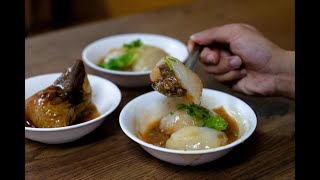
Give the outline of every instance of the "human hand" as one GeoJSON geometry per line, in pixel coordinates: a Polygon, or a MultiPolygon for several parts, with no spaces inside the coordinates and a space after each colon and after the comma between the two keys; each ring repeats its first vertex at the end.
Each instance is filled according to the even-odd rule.
{"type": "Polygon", "coordinates": [[[214,27],[192,35],[188,43],[188,48],[190,52],[195,43],[206,46],[200,54],[200,62],[204,64],[204,69],[209,73],[213,74],[215,79],[220,82],[233,82],[232,89],[250,95],[279,95],[294,98],[295,96],[295,53],[292,51],[286,51],[265,38],[262,34],[253,27],[245,24],[229,24],[218,27],[214,27]],[[217,43],[227,45],[227,48],[220,48],[215,46],[217,43]]]}

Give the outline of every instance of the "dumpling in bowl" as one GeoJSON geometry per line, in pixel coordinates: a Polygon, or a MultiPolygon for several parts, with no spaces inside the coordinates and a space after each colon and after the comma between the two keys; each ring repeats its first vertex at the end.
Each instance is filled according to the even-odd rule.
{"type": "Polygon", "coordinates": [[[222,146],[227,144],[228,138],[224,132],[210,128],[204,127],[188,126],[190,127],[185,127],[179,130],[172,134],[170,138],[167,141],[165,147],[170,149],[181,150],[201,150],[214,148],[222,146]]]}
{"type": "Polygon", "coordinates": [[[169,55],[165,51],[157,47],[149,45],[144,44],[140,39],[138,39],[128,43],[123,44],[122,47],[116,47],[109,50],[106,55],[101,58],[98,64],[100,67],[111,70],[124,71],[142,72],[152,70],[161,57],[169,55]]]}
{"type": "Polygon", "coordinates": [[[176,112],[168,114],[168,115],[163,117],[160,121],[160,129],[167,134],[172,134],[178,130],[184,127],[191,126],[196,126],[195,122],[191,116],[182,111],[176,111],[176,112]]]}
{"type": "Polygon", "coordinates": [[[25,103],[25,125],[29,127],[44,128],[55,128],[68,126],[80,121],[86,121],[97,117],[99,114],[91,99],[92,95],[92,92],[85,68],[82,60],[76,60],[72,65],[53,82],[53,84],[29,97],[25,103]]]}
{"type": "Polygon", "coordinates": [[[159,92],[169,97],[186,97],[189,101],[199,105],[202,93],[203,85],[201,79],[194,73],[189,69],[179,60],[173,57],[165,56],[158,62],[156,66],[152,71],[150,75],[150,78],[152,82],[152,87],[159,92]]]}

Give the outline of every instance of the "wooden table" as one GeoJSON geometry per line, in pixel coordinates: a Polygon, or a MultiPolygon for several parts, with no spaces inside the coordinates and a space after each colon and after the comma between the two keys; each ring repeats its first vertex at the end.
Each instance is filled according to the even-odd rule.
{"type": "MultiPolygon", "coordinates": [[[[295,101],[279,97],[260,97],[248,96],[233,92],[225,86],[212,80],[211,76],[202,71],[202,66],[198,65],[196,70],[203,81],[205,87],[227,92],[244,100],[254,109],[258,117],[258,125],[256,130],[248,140],[234,149],[223,158],[204,165],[193,167],[176,166],[157,159],[147,153],[137,144],[129,139],[122,131],[119,125],[118,118],[121,109],[134,97],[153,90],[149,87],[132,89],[121,88],[122,100],[118,107],[104,122],[100,127],[90,134],[75,142],[58,145],[50,145],[38,143],[27,139],[25,141],[25,173],[26,179],[188,179],[295,179],[295,101]]],[[[117,19],[92,23],[32,37],[25,40],[26,62],[25,77],[55,72],[61,72],[76,59],[81,58],[81,52],[87,44],[97,39],[114,34],[139,32],[164,34],[186,42],[191,34],[208,27],[235,22],[244,22],[254,25],[263,32],[265,36],[285,49],[294,50],[294,1],[260,0],[262,1],[248,0],[244,1],[198,0],[188,5],[117,19]]],[[[90,69],[88,73],[93,73],[90,69]]]]}

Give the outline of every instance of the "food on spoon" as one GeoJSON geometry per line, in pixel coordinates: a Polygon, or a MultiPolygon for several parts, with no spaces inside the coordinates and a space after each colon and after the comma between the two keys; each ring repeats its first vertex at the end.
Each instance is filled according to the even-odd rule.
{"type": "Polygon", "coordinates": [[[66,70],[63,74],[54,81],[52,85],[36,93],[27,99],[25,103],[25,116],[26,126],[29,126],[39,128],[52,128],[68,126],[76,123],[80,121],[86,121],[94,118],[99,115],[95,106],[91,100],[92,93],[83,62],[80,60],[76,60],[73,65],[66,70]]]}
{"type": "Polygon", "coordinates": [[[194,73],[189,69],[179,60],[173,57],[165,56],[158,62],[156,66],[152,71],[150,75],[150,78],[152,82],[151,86],[157,91],[169,97],[186,97],[189,101],[199,105],[202,93],[203,85],[201,79],[194,73]]]}
{"type": "Polygon", "coordinates": [[[168,55],[166,52],[159,48],[152,46],[143,44],[143,42],[139,39],[126,44],[119,48],[113,48],[107,52],[107,54],[102,57],[98,64],[101,67],[112,70],[127,71],[135,71],[133,72],[142,71],[147,71],[152,69],[156,64],[161,57],[168,55]]]}

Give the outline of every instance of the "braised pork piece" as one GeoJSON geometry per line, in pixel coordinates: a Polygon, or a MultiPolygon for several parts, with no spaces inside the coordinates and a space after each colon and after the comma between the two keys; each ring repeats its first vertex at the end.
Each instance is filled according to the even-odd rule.
{"type": "Polygon", "coordinates": [[[95,106],[91,100],[91,93],[92,95],[90,84],[88,80],[84,65],[81,60],[76,60],[72,66],[68,68],[61,76],[56,79],[52,85],[36,93],[25,101],[25,125],[27,126],[41,128],[51,128],[68,126],[76,122],[80,119],[86,118],[94,118],[98,116],[98,113],[95,106]]]}

